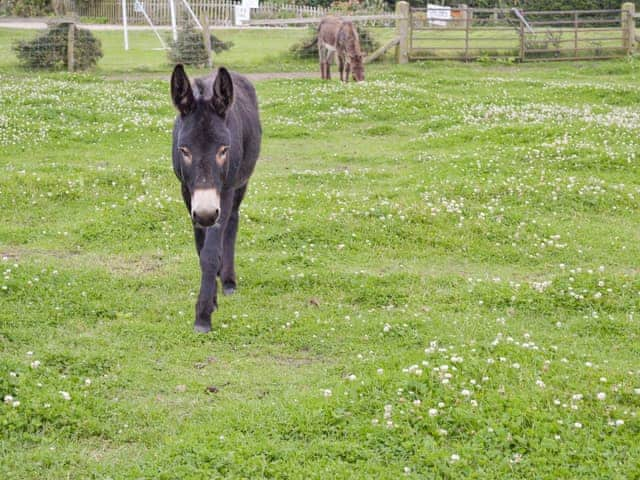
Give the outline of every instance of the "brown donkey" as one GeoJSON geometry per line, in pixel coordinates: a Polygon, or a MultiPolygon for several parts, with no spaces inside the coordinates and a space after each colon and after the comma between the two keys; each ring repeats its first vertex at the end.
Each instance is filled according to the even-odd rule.
{"type": "Polygon", "coordinates": [[[334,61],[335,57],[338,32],[342,22],[338,17],[332,16],[328,16],[323,18],[318,28],[318,39],[317,43],[321,73],[321,79],[330,79],[330,66],[334,61]]]}
{"type": "Polygon", "coordinates": [[[318,29],[318,46],[321,74],[322,79],[330,79],[330,66],[334,61],[337,52],[339,62],[340,80],[347,82],[351,70],[353,72],[353,76],[356,81],[364,80],[364,71],[363,56],[361,52],[358,34],[352,22],[343,20],[334,16],[327,16],[321,22],[318,29]]]}
{"type": "Polygon", "coordinates": [[[340,77],[344,82],[348,82],[350,73],[352,73],[355,81],[364,81],[364,66],[363,57],[360,46],[359,37],[356,29],[351,21],[343,21],[338,31],[336,48],[339,62],[340,77]]]}

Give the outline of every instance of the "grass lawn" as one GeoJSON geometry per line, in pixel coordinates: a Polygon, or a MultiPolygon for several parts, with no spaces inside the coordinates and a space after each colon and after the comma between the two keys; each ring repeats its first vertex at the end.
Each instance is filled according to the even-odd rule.
{"type": "MultiPolygon", "coordinates": [[[[5,63],[0,75],[0,475],[7,478],[636,478],[640,476],[640,65],[638,61],[508,66],[491,64],[422,63],[374,68],[365,83],[342,85],[313,79],[257,83],[264,129],[263,152],[242,210],[237,250],[238,294],[220,299],[211,335],[194,335],[192,324],[200,273],[186,211],[168,157],[173,113],[165,81],[106,81],[99,75],[24,75],[5,63]]],[[[239,39],[233,68],[251,64],[256,70],[258,53],[241,56],[239,39]]]]}
{"type": "MultiPolygon", "coordinates": [[[[231,49],[214,55],[214,64],[226,66],[235,70],[247,72],[313,71],[317,69],[316,60],[299,60],[290,55],[289,48],[310,34],[306,28],[245,30],[235,29],[214,29],[212,33],[222,40],[235,43],[231,49]]],[[[127,74],[166,73],[170,68],[169,61],[156,36],[150,31],[129,31],[129,50],[125,51],[123,45],[123,35],[121,31],[93,31],[94,35],[101,41],[104,56],[99,61],[94,73],[105,76],[127,74]]],[[[6,71],[10,69],[19,72],[18,61],[10,46],[16,41],[33,38],[42,32],[32,30],[0,29],[0,67],[6,71]]],[[[392,29],[372,29],[381,40],[387,40],[392,33],[392,29]]],[[[168,43],[170,35],[169,31],[160,31],[162,35],[168,43]]]]}

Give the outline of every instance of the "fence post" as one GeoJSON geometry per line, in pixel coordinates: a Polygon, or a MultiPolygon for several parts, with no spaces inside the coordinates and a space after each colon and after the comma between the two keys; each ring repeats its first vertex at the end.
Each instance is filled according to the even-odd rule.
{"type": "Polygon", "coordinates": [[[466,4],[461,4],[460,6],[465,26],[465,48],[464,55],[465,61],[469,61],[469,43],[470,25],[471,21],[470,16],[470,10],[466,4]]]}
{"type": "Polygon", "coordinates": [[[579,33],[578,11],[574,12],[574,57],[578,57],[579,34],[579,33]]]}
{"type": "Polygon", "coordinates": [[[621,21],[623,32],[623,48],[629,55],[633,54],[636,46],[635,27],[635,4],[632,2],[625,2],[621,8],[621,21]]]}
{"type": "Polygon", "coordinates": [[[67,51],[67,68],[69,72],[74,72],[74,65],[75,61],[74,52],[75,28],[75,23],[69,21],[68,26],[67,51]]]}
{"type": "Polygon", "coordinates": [[[521,63],[522,62],[524,62],[525,58],[525,46],[526,48],[525,41],[525,30],[524,23],[520,18],[520,28],[519,32],[520,40],[520,51],[519,55],[521,63]]]}
{"type": "Polygon", "coordinates": [[[396,8],[395,13],[402,18],[396,20],[397,24],[397,36],[399,37],[399,41],[396,51],[397,64],[401,64],[408,63],[409,59],[409,39],[411,35],[411,15],[409,2],[404,1],[400,1],[396,3],[396,8]]]}
{"type": "Polygon", "coordinates": [[[211,69],[213,65],[212,60],[212,52],[211,37],[209,21],[208,15],[204,15],[201,19],[202,31],[203,39],[206,52],[207,56],[207,67],[211,69]]]}

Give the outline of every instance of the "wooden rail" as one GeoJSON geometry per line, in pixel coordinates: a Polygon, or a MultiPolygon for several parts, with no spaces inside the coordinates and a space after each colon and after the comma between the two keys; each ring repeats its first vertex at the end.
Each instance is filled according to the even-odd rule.
{"type": "MultiPolygon", "coordinates": [[[[310,17],[308,18],[293,18],[271,19],[263,19],[251,20],[247,25],[254,26],[264,26],[287,25],[310,25],[320,23],[324,17],[310,17]]],[[[365,21],[392,20],[398,20],[402,18],[394,14],[374,14],[372,15],[356,15],[340,16],[345,20],[349,20],[354,22],[365,21]]]]}
{"type": "Polygon", "coordinates": [[[640,37],[635,30],[635,19],[640,18],[633,3],[624,3],[620,9],[555,11],[527,11],[510,9],[480,9],[461,7],[448,9],[449,15],[431,15],[428,8],[414,8],[411,12],[410,50],[409,56],[412,60],[427,58],[451,58],[466,60],[487,56],[496,57],[515,57],[522,61],[550,61],[618,57],[634,53],[640,37]]]}

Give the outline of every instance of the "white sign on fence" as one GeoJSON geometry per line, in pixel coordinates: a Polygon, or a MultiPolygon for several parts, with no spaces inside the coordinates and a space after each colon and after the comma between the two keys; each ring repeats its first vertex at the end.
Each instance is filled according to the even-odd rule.
{"type": "Polygon", "coordinates": [[[438,5],[428,4],[427,9],[427,18],[430,25],[443,26],[447,26],[452,17],[451,16],[451,8],[438,5]]]}
{"type": "Polygon", "coordinates": [[[242,5],[234,5],[235,21],[235,26],[241,26],[246,22],[250,22],[250,8],[246,7],[242,5]]]}

